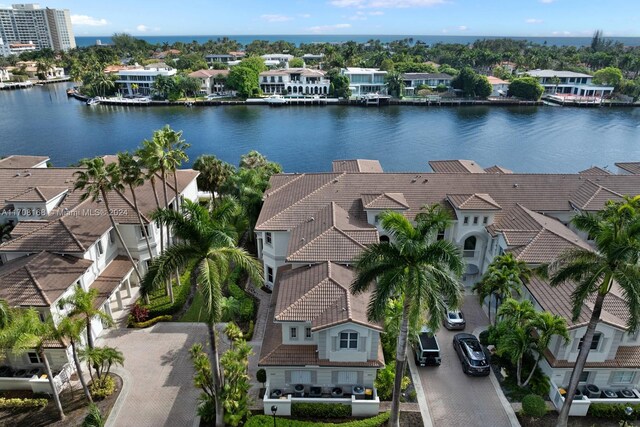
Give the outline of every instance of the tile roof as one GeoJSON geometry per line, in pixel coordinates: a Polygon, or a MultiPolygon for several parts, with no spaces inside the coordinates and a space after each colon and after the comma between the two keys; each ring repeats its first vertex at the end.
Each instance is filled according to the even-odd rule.
{"type": "Polygon", "coordinates": [[[279,271],[277,287],[279,291],[276,301],[275,320],[282,321],[311,322],[312,330],[316,331],[347,322],[353,322],[373,329],[382,330],[379,324],[369,322],[367,315],[367,306],[369,301],[370,291],[354,297],[349,290],[354,277],[353,269],[331,262],[325,262],[307,267],[302,267],[291,269],[283,268],[279,271]]]}
{"type": "Polygon", "coordinates": [[[288,251],[287,262],[306,262],[333,261],[350,262],[360,254],[366,245],[378,242],[378,234],[376,228],[364,222],[351,218],[346,211],[335,203],[331,202],[305,221],[292,230],[288,251]]]}
{"type": "Polygon", "coordinates": [[[450,80],[454,77],[445,73],[404,73],[401,77],[405,80],[418,80],[431,79],[450,80]]]}
{"type": "Polygon", "coordinates": [[[80,278],[93,263],[89,260],[68,256],[63,256],[44,251],[37,254],[18,258],[0,266],[0,299],[6,300],[10,306],[49,306],[54,302],[72,285],[80,278]]]}
{"type": "MultiPolygon", "coordinates": [[[[618,348],[614,358],[600,362],[586,362],[585,368],[631,368],[638,369],[640,366],[640,346],[622,346],[621,344],[618,348]]],[[[559,360],[554,357],[549,350],[545,350],[545,355],[550,365],[554,368],[573,368],[576,362],[570,362],[566,360],[559,360]]]]}
{"type": "Polygon", "coordinates": [[[229,74],[229,70],[214,70],[204,69],[202,70],[198,70],[193,72],[188,75],[189,77],[200,78],[205,78],[216,77],[219,75],[226,76],[229,74]]]}
{"type": "Polygon", "coordinates": [[[603,186],[589,179],[588,179],[578,188],[574,195],[570,198],[570,202],[579,209],[587,211],[594,211],[601,210],[605,203],[610,200],[620,200],[624,197],[621,194],[603,186]]]}
{"type": "Polygon", "coordinates": [[[619,162],[614,164],[619,168],[624,170],[632,174],[640,174],[640,162],[619,162]]]}
{"type": "Polygon", "coordinates": [[[373,173],[382,173],[383,171],[381,164],[378,160],[360,159],[355,159],[351,160],[334,160],[332,163],[332,172],[350,172],[373,173]]]}
{"type": "Polygon", "coordinates": [[[98,294],[93,306],[98,307],[102,306],[118,287],[126,277],[128,275],[133,271],[133,266],[127,257],[121,256],[117,256],[95,280],[91,285],[90,289],[98,289],[98,294]]]}
{"type": "Polygon", "coordinates": [[[607,175],[612,173],[607,170],[597,166],[593,166],[589,168],[584,170],[577,172],[582,175],[607,175]]]}
{"type": "Polygon", "coordinates": [[[448,194],[447,198],[453,206],[460,210],[501,210],[500,205],[488,194],[475,193],[477,194],[448,194]]]}
{"type": "Polygon", "coordinates": [[[486,173],[484,169],[483,169],[473,161],[469,160],[463,160],[444,160],[430,161],[428,162],[434,172],[439,173],[486,173]]]}
{"type": "Polygon", "coordinates": [[[0,160],[0,168],[15,168],[19,169],[24,168],[33,168],[42,163],[50,160],[50,158],[46,156],[37,156],[15,155],[11,155],[0,160]]]}
{"type": "Polygon", "coordinates": [[[68,187],[46,187],[43,186],[39,187],[33,187],[28,189],[24,192],[10,199],[5,201],[9,203],[22,202],[47,202],[55,198],[68,191],[68,187]]]}
{"type": "Polygon", "coordinates": [[[502,79],[492,76],[487,76],[487,78],[489,81],[491,85],[499,85],[504,84],[509,85],[510,83],[510,82],[502,80],[502,79]]]}
{"type": "Polygon", "coordinates": [[[393,210],[402,209],[402,210],[409,209],[406,199],[402,193],[379,193],[377,194],[362,194],[362,201],[364,209],[377,209],[384,210],[389,209],[393,210]]]}
{"type": "Polygon", "coordinates": [[[484,169],[486,173],[509,174],[512,174],[513,172],[512,170],[496,165],[492,166],[484,169]]]}

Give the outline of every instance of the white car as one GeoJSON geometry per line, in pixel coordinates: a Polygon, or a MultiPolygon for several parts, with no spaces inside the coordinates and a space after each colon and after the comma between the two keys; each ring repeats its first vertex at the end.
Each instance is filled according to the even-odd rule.
{"type": "Polygon", "coordinates": [[[459,310],[455,310],[449,309],[445,313],[445,317],[443,323],[446,328],[450,330],[464,330],[466,325],[463,313],[459,310]]]}

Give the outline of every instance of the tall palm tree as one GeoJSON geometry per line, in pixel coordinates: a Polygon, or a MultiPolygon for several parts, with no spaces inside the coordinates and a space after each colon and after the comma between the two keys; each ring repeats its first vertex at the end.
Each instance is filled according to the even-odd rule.
{"type": "Polygon", "coordinates": [[[173,175],[175,199],[175,203],[174,206],[176,211],[180,211],[180,200],[177,176],[177,170],[181,167],[183,163],[189,160],[186,151],[190,146],[182,137],[182,131],[176,131],[167,126],[163,129],[165,132],[165,136],[164,140],[165,144],[164,148],[167,154],[167,164],[168,170],[173,175]]]}
{"type": "Polygon", "coordinates": [[[90,392],[83,375],[82,369],[78,355],[78,349],[77,345],[81,338],[82,332],[85,327],[85,321],[81,318],[64,317],[58,325],[56,329],[57,331],[56,336],[61,339],[65,339],[69,341],[72,347],[72,354],[77,373],[83,389],[85,396],[90,403],[93,402],[91,396],[90,392]]]}
{"type": "Polygon", "coordinates": [[[213,359],[212,366],[216,391],[216,426],[223,427],[223,409],[221,395],[222,381],[214,325],[220,319],[222,295],[222,285],[228,277],[232,265],[246,271],[254,283],[260,283],[262,279],[262,265],[244,250],[237,247],[237,240],[229,235],[224,227],[224,220],[214,216],[205,208],[186,199],[181,212],[162,208],[153,215],[154,220],[171,227],[181,242],[169,247],[161,256],[156,257],[142,283],[141,292],[144,295],[162,286],[176,268],[185,268],[191,263],[195,263],[195,273],[198,290],[202,295],[208,313],[207,318],[213,359]]]}
{"type": "Polygon", "coordinates": [[[94,339],[91,324],[93,319],[97,318],[106,325],[112,325],[113,321],[111,317],[100,309],[95,308],[95,301],[98,295],[97,289],[90,289],[86,291],[79,285],[77,285],[72,295],[68,297],[61,299],[58,303],[59,308],[68,310],[68,316],[72,317],[79,316],[83,321],[86,330],[87,344],[89,348],[94,348],[94,339]]]}
{"type": "Polygon", "coordinates": [[[377,283],[373,290],[368,308],[368,317],[373,321],[383,321],[389,298],[403,298],[402,319],[396,352],[396,366],[392,405],[389,423],[391,427],[399,427],[399,400],[401,389],[401,383],[405,370],[409,324],[416,324],[426,311],[427,324],[433,331],[437,330],[444,315],[446,305],[459,306],[462,292],[459,280],[464,266],[459,249],[449,242],[435,239],[436,233],[450,225],[450,218],[447,212],[439,206],[435,205],[424,209],[417,217],[415,227],[401,214],[394,212],[386,212],[381,215],[381,225],[392,237],[391,242],[374,244],[365,249],[355,262],[357,274],[351,286],[352,293],[356,295],[366,291],[377,283]]]}
{"type": "MultiPolygon", "coordinates": [[[[152,187],[157,209],[161,208],[160,200],[159,199],[156,184],[156,178],[160,169],[155,152],[157,147],[152,140],[144,140],[142,143],[142,147],[135,151],[135,155],[139,158],[142,165],[146,170],[146,174],[145,178],[148,179],[152,187]]],[[[161,235],[160,240],[160,245],[161,253],[164,249],[164,232],[161,226],[160,231],[161,235]]]]}
{"type": "Polygon", "coordinates": [[[534,320],[533,319],[532,325],[535,329],[537,333],[537,338],[535,348],[537,355],[532,369],[526,380],[523,382],[522,386],[527,386],[531,380],[538,365],[550,343],[552,338],[557,335],[561,338],[564,343],[569,342],[569,337],[566,320],[560,316],[552,314],[548,312],[539,312],[534,320]]]}
{"type": "Polygon", "coordinates": [[[4,348],[9,348],[14,354],[22,354],[30,350],[35,350],[39,358],[44,365],[60,420],[64,420],[65,416],[53,377],[50,364],[45,351],[45,343],[55,339],[56,333],[52,318],[48,317],[44,323],[41,319],[38,312],[35,309],[31,308],[26,310],[15,310],[12,314],[11,322],[5,328],[0,331],[0,342],[4,348]]]}
{"type": "Polygon", "coordinates": [[[148,230],[143,221],[141,212],[137,200],[135,188],[143,185],[145,176],[141,166],[140,161],[128,152],[118,153],[118,166],[120,170],[120,177],[123,184],[127,185],[131,192],[133,201],[141,231],[145,240],[151,262],[153,259],[153,255],[147,230],[148,230]]]}
{"type": "Polygon", "coordinates": [[[107,194],[112,191],[120,191],[124,188],[120,180],[118,167],[114,162],[106,166],[104,159],[100,157],[90,159],[86,159],[80,162],[86,169],[75,172],[76,180],[74,187],[75,190],[84,190],[80,200],[85,200],[90,197],[94,202],[100,200],[104,201],[106,211],[115,232],[122,247],[125,251],[139,280],[142,280],[141,276],[136,263],[124,241],[120,231],[117,227],[116,223],[111,211],[107,194]]]}
{"type": "Polygon", "coordinates": [[[596,328],[599,322],[605,298],[616,282],[621,290],[621,294],[628,312],[627,331],[634,334],[640,322],[640,293],[638,289],[640,278],[640,196],[631,199],[627,198],[620,202],[608,202],[603,211],[593,214],[583,213],[576,216],[571,220],[575,227],[593,237],[596,250],[578,249],[567,251],[548,267],[551,285],[555,286],[568,282],[575,284],[575,288],[572,294],[572,320],[576,321],[587,301],[594,299],[590,317],[570,379],[565,400],[557,421],[557,427],[566,427],[570,409],[578,383],[588,357],[596,328]]]}
{"type": "Polygon", "coordinates": [[[197,176],[198,188],[211,193],[212,195],[212,204],[216,204],[216,197],[220,196],[220,188],[235,171],[235,168],[230,164],[223,161],[212,155],[202,155],[197,158],[193,164],[193,168],[201,173],[197,176]]]}

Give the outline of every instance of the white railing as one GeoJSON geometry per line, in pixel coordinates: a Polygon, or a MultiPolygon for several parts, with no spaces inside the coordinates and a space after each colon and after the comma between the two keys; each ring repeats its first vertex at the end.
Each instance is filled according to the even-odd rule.
{"type": "Polygon", "coordinates": [[[272,408],[276,406],[276,415],[281,416],[291,416],[291,404],[295,402],[337,404],[350,405],[352,409],[352,416],[362,417],[369,416],[376,416],[379,412],[380,401],[377,393],[377,389],[373,388],[372,399],[356,399],[355,394],[348,397],[341,398],[325,397],[293,397],[291,393],[287,393],[278,398],[270,398],[271,392],[270,386],[266,386],[263,402],[264,415],[273,415],[272,408]]]}

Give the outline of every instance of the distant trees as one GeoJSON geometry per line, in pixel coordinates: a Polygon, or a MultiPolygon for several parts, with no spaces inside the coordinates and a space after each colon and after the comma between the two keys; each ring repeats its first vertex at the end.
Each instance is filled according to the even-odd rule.
{"type": "Polygon", "coordinates": [[[303,59],[301,58],[294,58],[289,61],[289,67],[292,68],[301,68],[305,66],[305,63],[303,59]]]}
{"type": "Polygon", "coordinates": [[[349,88],[350,83],[348,78],[345,76],[340,74],[340,69],[334,68],[327,73],[327,77],[330,79],[330,83],[329,94],[334,97],[349,98],[351,95],[351,91],[349,88]]]}
{"type": "Polygon", "coordinates": [[[451,85],[456,89],[462,90],[464,97],[475,97],[486,98],[492,93],[492,87],[486,76],[477,74],[471,67],[465,67],[460,72],[452,81],[451,85]]]}
{"type": "Polygon", "coordinates": [[[511,96],[527,100],[539,100],[545,90],[536,78],[527,76],[514,79],[509,86],[508,92],[508,96],[511,96]]]}
{"type": "Polygon", "coordinates": [[[593,78],[593,83],[596,84],[611,85],[609,86],[619,87],[623,79],[622,73],[620,69],[615,67],[606,67],[595,72],[593,78]]]}
{"type": "Polygon", "coordinates": [[[230,71],[227,80],[227,87],[236,91],[238,96],[244,98],[250,97],[259,93],[259,73],[251,68],[238,65],[234,67],[230,71]]]}

